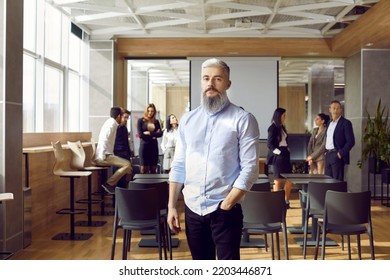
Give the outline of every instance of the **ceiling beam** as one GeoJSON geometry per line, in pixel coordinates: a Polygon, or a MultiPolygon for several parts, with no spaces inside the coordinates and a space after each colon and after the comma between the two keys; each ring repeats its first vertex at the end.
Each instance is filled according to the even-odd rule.
{"type": "Polygon", "coordinates": [[[350,56],[358,52],[363,48],[368,48],[368,44],[373,44],[370,48],[380,49],[381,48],[390,48],[390,6],[390,1],[379,1],[379,2],[362,15],[359,19],[355,21],[340,33],[335,36],[331,41],[332,51],[342,54],[344,56],[350,56]]]}

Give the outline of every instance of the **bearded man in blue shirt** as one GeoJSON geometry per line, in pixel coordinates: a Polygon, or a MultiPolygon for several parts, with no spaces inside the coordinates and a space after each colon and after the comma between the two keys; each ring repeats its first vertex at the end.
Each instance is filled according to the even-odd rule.
{"type": "Polygon", "coordinates": [[[169,176],[170,190],[168,209],[168,222],[172,231],[180,232],[179,212],[177,208],[177,203],[180,193],[183,192],[185,207],[185,225],[187,240],[193,260],[226,260],[240,260],[240,245],[243,223],[243,217],[240,202],[256,180],[259,172],[258,166],[259,152],[259,129],[258,124],[254,116],[229,101],[227,91],[231,86],[229,65],[222,61],[214,58],[205,61],[202,65],[202,105],[183,116],[181,121],[174,158],[169,176]]]}

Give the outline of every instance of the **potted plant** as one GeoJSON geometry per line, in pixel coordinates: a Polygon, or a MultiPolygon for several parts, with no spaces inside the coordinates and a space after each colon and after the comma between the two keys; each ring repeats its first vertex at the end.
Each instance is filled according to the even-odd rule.
{"type": "Polygon", "coordinates": [[[382,106],[380,98],[377,107],[374,118],[373,116],[372,118],[366,108],[367,116],[367,123],[365,127],[362,139],[364,146],[362,150],[362,160],[358,163],[360,167],[363,161],[369,161],[369,172],[374,173],[380,173],[381,169],[389,165],[390,161],[390,127],[388,124],[389,114],[389,110],[386,106],[382,106]]]}

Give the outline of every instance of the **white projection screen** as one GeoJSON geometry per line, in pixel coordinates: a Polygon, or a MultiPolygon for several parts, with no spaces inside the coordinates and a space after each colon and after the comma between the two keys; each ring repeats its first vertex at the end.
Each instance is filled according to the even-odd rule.
{"type": "MultiPolygon", "coordinates": [[[[267,139],[267,130],[271,122],[272,115],[278,104],[278,62],[280,58],[270,57],[262,57],[240,58],[220,58],[228,64],[230,68],[230,77],[232,84],[228,91],[228,95],[231,102],[243,108],[255,116],[259,125],[260,133],[260,139],[267,139]]],[[[192,110],[200,105],[201,85],[201,64],[208,58],[188,58],[191,62],[191,80],[190,107],[192,110]]]]}

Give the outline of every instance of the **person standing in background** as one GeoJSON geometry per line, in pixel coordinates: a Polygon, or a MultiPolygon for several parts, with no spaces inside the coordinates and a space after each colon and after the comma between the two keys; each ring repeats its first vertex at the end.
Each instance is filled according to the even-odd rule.
{"type": "Polygon", "coordinates": [[[244,197],[245,193],[251,189],[259,174],[258,164],[259,160],[259,139],[260,135],[257,121],[254,116],[229,101],[227,91],[230,87],[230,67],[224,62],[215,58],[204,61],[202,65],[202,86],[201,105],[183,116],[180,123],[177,143],[169,177],[170,184],[168,210],[168,222],[170,229],[176,232],[180,231],[179,213],[176,205],[180,194],[183,190],[185,206],[185,225],[187,240],[193,260],[227,260],[240,260],[240,245],[243,223],[243,216],[240,202],[244,197]]]}
{"type": "Polygon", "coordinates": [[[162,134],[160,123],[156,118],[156,113],[157,113],[155,105],[151,103],[147,107],[144,112],[143,118],[138,119],[137,126],[138,134],[140,138],[139,154],[140,162],[140,173],[157,173],[157,168],[159,153],[157,138],[162,136],[163,132],[162,134]]]}
{"type": "Polygon", "coordinates": [[[174,114],[170,114],[167,118],[166,123],[166,128],[163,133],[161,145],[161,148],[164,155],[163,160],[163,168],[164,172],[168,173],[171,167],[171,163],[172,163],[174,157],[175,149],[177,138],[178,125],[178,121],[175,115],[174,114]]]}
{"type": "Polygon", "coordinates": [[[307,151],[308,155],[306,159],[310,167],[310,174],[325,174],[325,154],[326,132],[326,127],[329,121],[329,116],[323,113],[319,113],[315,119],[316,128],[314,128],[310,139],[308,144],[307,151]]]}
{"type": "MultiPolygon", "coordinates": [[[[131,112],[126,109],[122,109],[122,114],[121,121],[117,129],[116,137],[115,141],[114,150],[114,155],[130,161],[131,156],[131,152],[129,142],[129,133],[127,127],[127,122],[129,118],[131,112]]],[[[126,187],[127,185],[127,181],[123,177],[117,183],[118,187],[126,187]]],[[[114,167],[113,169],[114,173],[117,169],[117,167],[114,167]]]]}
{"type": "Polygon", "coordinates": [[[331,115],[331,120],[327,128],[326,135],[326,139],[325,170],[325,174],[341,181],[344,181],[344,168],[346,164],[349,164],[350,160],[350,151],[355,144],[355,139],[352,124],[351,122],[342,116],[342,107],[340,101],[335,100],[330,103],[329,111],[331,115]]]}
{"type": "Polygon", "coordinates": [[[266,163],[273,166],[274,183],[273,188],[274,191],[278,191],[282,189],[284,183],[285,197],[286,207],[289,208],[290,206],[289,199],[291,191],[293,184],[288,180],[282,178],[281,173],[291,173],[292,169],[290,159],[290,152],[288,146],[288,136],[287,131],[284,125],[286,117],[286,110],[283,108],[277,108],[274,112],[271,125],[269,126],[268,131],[267,145],[268,149],[267,159],[266,163]]]}

